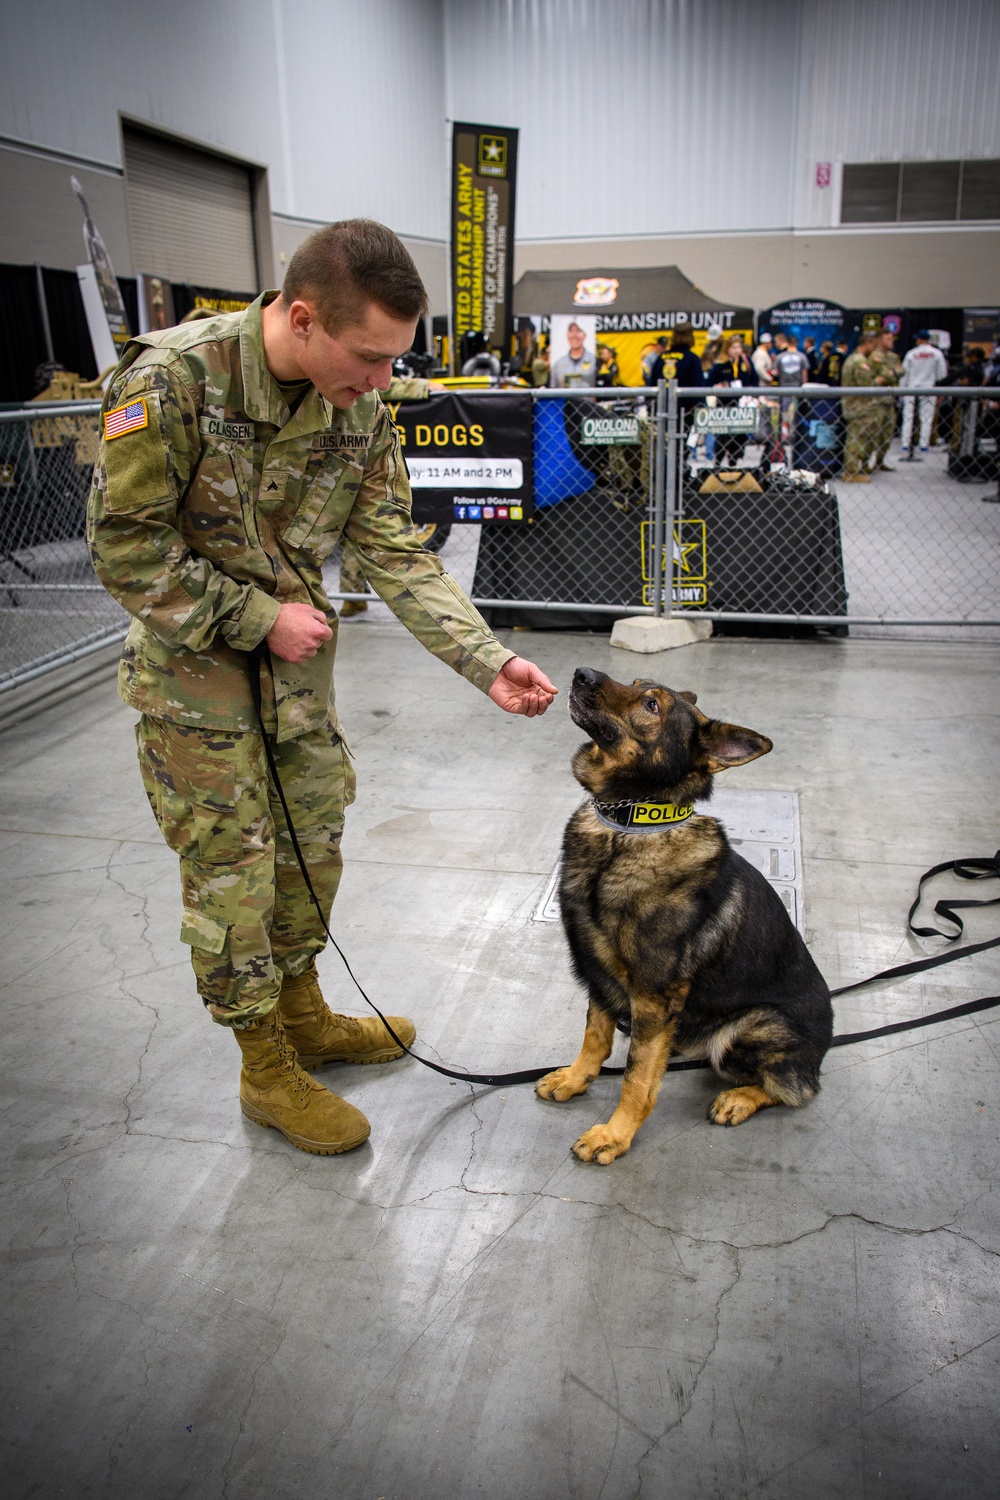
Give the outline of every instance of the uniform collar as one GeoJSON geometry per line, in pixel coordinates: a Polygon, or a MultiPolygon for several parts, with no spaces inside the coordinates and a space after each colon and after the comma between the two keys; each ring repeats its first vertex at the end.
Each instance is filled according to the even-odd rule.
{"type": "Polygon", "coordinates": [[[240,332],[240,349],[245,411],[252,420],[268,423],[280,429],[280,438],[295,438],[330,428],[336,409],[311,386],[294,414],[289,418],[286,403],[266,364],[263,339],[261,314],[263,307],[280,295],[278,291],[270,290],[262,293],[245,311],[240,332]]]}

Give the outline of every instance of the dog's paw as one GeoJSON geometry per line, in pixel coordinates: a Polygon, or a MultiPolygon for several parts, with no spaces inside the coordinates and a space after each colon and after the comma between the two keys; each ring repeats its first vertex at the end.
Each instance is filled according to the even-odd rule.
{"type": "Polygon", "coordinates": [[[629,1150],[632,1141],[623,1139],[606,1124],[598,1124],[583,1134],[573,1145],[572,1152],[583,1162],[595,1161],[603,1166],[609,1164],[629,1150]]]}
{"type": "Polygon", "coordinates": [[[709,1109],[709,1119],[715,1124],[725,1126],[736,1126],[747,1120],[759,1109],[775,1102],[764,1094],[762,1090],[752,1086],[747,1086],[724,1091],[715,1098],[709,1109]]]}
{"type": "Polygon", "coordinates": [[[585,1092],[590,1082],[589,1078],[576,1075],[571,1067],[563,1067],[549,1073],[536,1083],[535,1090],[539,1097],[560,1102],[564,1102],[577,1095],[585,1092]]]}

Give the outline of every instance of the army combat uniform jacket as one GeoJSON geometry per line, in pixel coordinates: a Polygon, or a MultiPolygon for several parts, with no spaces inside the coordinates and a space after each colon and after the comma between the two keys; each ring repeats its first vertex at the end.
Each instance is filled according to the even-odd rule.
{"type": "Polygon", "coordinates": [[[322,566],[337,542],[354,551],[371,586],[423,645],[485,692],[512,653],[503,647],[436,557],[423,551],[411,525],[409,482],[395,430],[378,394],[365,395],[345,412],[333,407],[311,386],[292,415],[265,362],[260,309],[277,294],[267,292],[246,310],[134,338],[112,378],[104,405],[104,434],[89,507],[88,537],[95,569],[105,586],[133,616],[120,667],[119,694],[145,715],[194,728],[249,732],[258,728],[248,680],[248,654],[266,638],[284,602],[303,602],[323,610],[335,635],[301,665],[275,659],[261,677],[265,728],[283,742],[336,721],[333,690],[337,619],[323,589],[322,566]]]}
{"type": "MultiPolygon", "coordinates": [[[[842,387],[858,386],[863,387],[875,385],[875,374],[870,361],[870,356],[866,356],[856,348],[844,362],[841,378],[842,387]]],[[[841,402],[843,414],[847,418],[860,418],[868,415],[879,405],[879,397],[843,397],[841,402]]]]}
{"type": "MultiPolygon", "coordinates": [[[[903,370],[902,361],[894,351],[875,348],[867,358],[873,375],[872,383],[894,387],[899,385],[903,370]]],[[[895,402],[888,401],[881,404],[895,408],[895,402]]]]}

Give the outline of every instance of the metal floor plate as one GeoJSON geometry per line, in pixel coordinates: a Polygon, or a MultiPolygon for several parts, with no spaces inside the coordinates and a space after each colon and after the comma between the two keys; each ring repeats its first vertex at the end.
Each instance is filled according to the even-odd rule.
{"type": "MultiPolygon", "coordinates": [[[[781,898],[794,924],[802,931],[803,908],[802,869],[798,793],[785,791],[733,790],[718,788],[710,804],[696,803],[696,811],[716,817],[725,828],[734,849],[765,876],[781,898]]],[[[532,915],[533,921],[550,923],[560,921],[558,891],[561,860],[553,870],[532,915]]]]}

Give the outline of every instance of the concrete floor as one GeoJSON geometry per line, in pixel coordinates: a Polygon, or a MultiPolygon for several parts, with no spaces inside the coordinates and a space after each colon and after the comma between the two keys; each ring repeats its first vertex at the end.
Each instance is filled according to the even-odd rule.
{"type": "MultiPolygon", "coordinates": [[[[570,1142],[613,1107],[614,1079],[564,1106],[542,1104],[529,1089],[474,1089],[445,1081],[410,1062],[320,1075],[372,1118],[371,1143],[343,1158],[310,1158],[239,1115],[237,1046],[203,1015],[180,942],[177,871],[150,818],[135,765],[130,720],[106,669],[33,705],[12,705],[0,741],[0,849],[5,907],[3,1195],[7,1228],[2,1402],[5,1496],[259,1500],[542,1500],[887,1497],[979,1500],[996,1489],[1000,1226],[994,1182],[1000,1121],[1000,1011],[830,1054],[820,1097],[804,1111],[771,1110],[733,1131],[706,1122],[711,1079],[695,1072],[671,1077],[631,1153],[608,1169],[576,1162],[570,1142]]],[[[993,853],[998,839],[996,647],[910,643],[717,641],[646,659],[611,651],[605,638],[512,635],[565,689],[545,720],[508,720],[393,626],[364,616],[343,629],[339,703],[357,758],[361,791],[344,839],[348,868],[335,916],[338,935],[374,999],[414,1016],[425,1052],[457,1066],[499,1069],[570,1060],[582,1033],[584,1002],[568,971],[561,929],[530,921],[577,793],[567,763],[581,736],[565,714],[565,690],[577,663],[694,689],[707,710],[769,733],[774,754],[729,775],[731,785],[800,792],[807,938],[830,983],[846,982],[924,948],[905,936],[905,914],[919,873],[943,858],[993,853]]],[[[855,1030],[997,991],[991,954],[838,1004],[838,1030],[855,1030]]],[[[320,964],[330,1000],[359,1011],[334,954],[320,964]]],[[[970,939],[996,931],[996,909],[969,917],[970,939]]]]}

